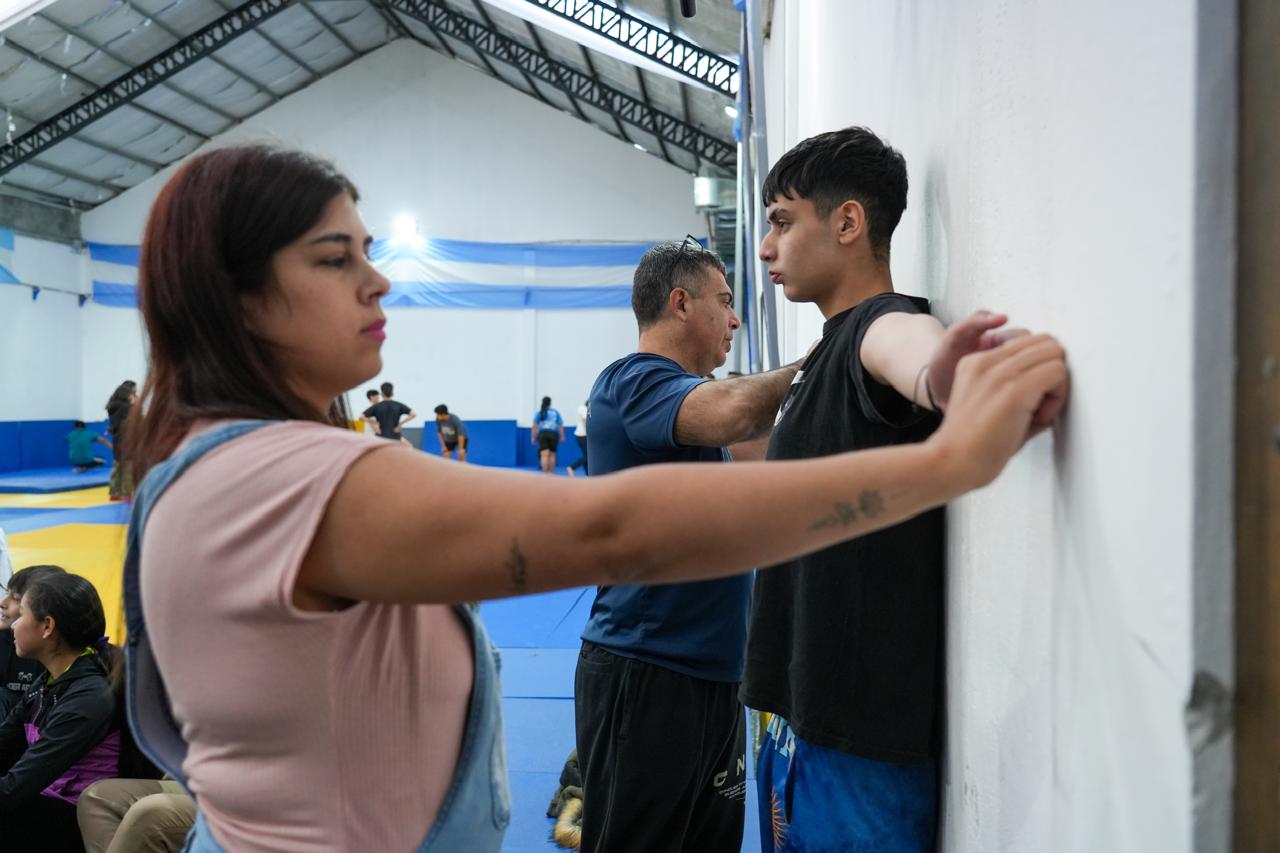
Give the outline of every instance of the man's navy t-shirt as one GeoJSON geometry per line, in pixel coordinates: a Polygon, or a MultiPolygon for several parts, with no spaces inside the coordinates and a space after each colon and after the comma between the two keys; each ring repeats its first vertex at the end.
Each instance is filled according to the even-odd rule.
{"type": "MultiPolygon", "coordinates": [[[[651,586],[622,585],[600,587],[582,638],[612,652],[706,680],[733,682],[742,680],[751,589],[750,574],[723,579],[651,586]]],[[[591,426],[587,438],[593,476],[653,463],[730,461],[728,451],[717,447],[683,447],[674,439],[675,418],[687,394],[704,381],[663,356],[636,353],[614,362],[600,374],[590,394],[591,426]]],[[[715,506],[688,507],[673,493],[667,511],[672,536],[698,536],[697,518],[702,514],[715,512],[715,506]]]]}

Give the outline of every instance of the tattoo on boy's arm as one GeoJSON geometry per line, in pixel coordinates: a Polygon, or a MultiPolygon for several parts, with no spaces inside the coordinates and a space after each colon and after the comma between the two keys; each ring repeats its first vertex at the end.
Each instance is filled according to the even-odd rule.
{"type": "Polygon", "coordinates": [[[510,576],[515,592],[521,593],[525,590],[527,578],[527,561],[519,548],[518,541],[513,539],[510,555],[505,564],[510,576]]]}
{"type": "Polygon", "coordinates": [[[820,518],[814,523],[810,529],[815,531],[833,527],[846,527],[855,522],[860,515],[868,519],[873,519],[883,512],[884,504],[883,499],[879,492],[874,490],[864,490],[858,497],[857,505],[844,501],[835,502],[831,513],[820,518]]]}

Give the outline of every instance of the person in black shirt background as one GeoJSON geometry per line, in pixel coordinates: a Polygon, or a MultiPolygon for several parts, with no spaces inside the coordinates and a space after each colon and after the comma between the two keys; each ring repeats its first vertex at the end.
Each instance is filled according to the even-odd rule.
{"type": "MultiPolygon", "coordinates": [[[[944,512],[940,507],[881,531],[757,572],[742,698],[745,705],[771,714],[757,769],[763,850],[857,849],[907,853],[934,849],[938,811],[938,758],[942,716],[944,512]]],[[[1026,332],[1001,329],[1007,318],[982,310],[947,329],[929,313],[928,301],[895,293],[889,263],[890,238],[907,204],[907,175],[904,157],[867,129],[854,127],[809,138],[783,156],[766,177],[763,190],[770,226],[758,252],[789,301],[815,303],[826,319],[821,343],[811,352],[783,402],[770,441],[767,459],[802,459],[924,441],[935,430],[947,405],[958,360],[966,354],[999,345],[1026,332]]],[[[830,523],[845,524],[879,511],[873,500],[839,506],[830,523]]],[[[1065,384],[1043,399],[1034,424],[1046,426],[1065,403],[1065,384]]]]}
{"type": "MultiPolygon", "coordinates": [[[[377,424],[377,435],[390,440],[398,440],[406,444],[410,444],[401,434],[401,428],[416,417],[416,412],[402,403],[393,399],[394,388],[391,382],[383,382],[380,387],[383,399],[379,402],[375,401],[362,414],[364,418],[377,424]]],[[[373,400],[373,392],[369,391],[369,400],[373,400]]]]}

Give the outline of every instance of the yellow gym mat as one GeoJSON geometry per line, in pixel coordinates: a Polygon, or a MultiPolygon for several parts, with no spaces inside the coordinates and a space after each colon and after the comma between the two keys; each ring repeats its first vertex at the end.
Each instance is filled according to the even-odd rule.
{"type": "Polygon", "coordinates": [[[108,490],[106,486],[95,488],[55,493],[27,494],[0,494],[0,508],[72,509],[89,508],[109,503],[108,490]]]}
{"type": "MultiPolygon", "coordinates": [[[[127,529],[121,525],[67,524],[26,532],[9,534],[8,539],[11,556],[15,569],[41,564],[54,564],[90,580],[97,590],[104,606],[108,637],[117,645],[123,644],[125,625],[123,612],[122,571],[127,529]]],[[[41,494],[21,497],[46,497],[41,494]]]]}

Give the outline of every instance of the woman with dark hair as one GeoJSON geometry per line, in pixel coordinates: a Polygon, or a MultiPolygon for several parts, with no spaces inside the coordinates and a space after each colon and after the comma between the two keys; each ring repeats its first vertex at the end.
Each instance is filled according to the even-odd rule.
{"type": "Polygon", "coordinates": [[[128,461],[128,447],[125,430],[127,422],[133,406],[137,401],[136,382],[127,379],[114,390],[105,407],[108,414],[108,430],[111,435],[114,454],[114,462],[109,481],[109,496],[112,501],[125,501],[132,495],[134,482],[131,467],[128,461]]]}
{"type": "Polygon", "coordinates": [[[540,470],[545,473],[554,473],[559,442],[564,439],[564,422],[560,412],[551,406],[552,399],[548,396],[543,396],[539,410],[534,414],[531,432],[531,442],[537,446],[539,454],[540,470]]]}
{"type": "Polygon", "coordinates": [[[135,472],[144,477],[135,496],[125,574],[130,656],[130,718],[140,741],[165,769],[186,781],[199,806],[192,851],[498,851],[510,815],[495,659],[483,627],[468,602],[584,585],[669,583],[738,574],[890,525],[990,481],[1028,437],[1040,402],[1066,379],[1062,349],[1050,338],[1032,337],[965,359],[943,424],[927,443],[810,461],[730,465],[656,465],[578,482],[454,464],[349,430],[343,393],[379,374],[385,321],[380,303],[390,284],[369,262],[371,238],[356,208],[357,190],[333,166],[302,153],[259,146],[226,147],[193,157],[162,188],[151,211],[141,251],[138,287],[150,358],[140,419],[131,427],[135,472]]]}
{"type": "Polygon", "coordinates": [[[49,573],[65,573],[61,567],[50,565],[28,566],[14,573],[0,602],[0,677],[3,681],[0,685],[0,720],[4,719],[21,700],[25,692],[45,674],[45,670],[38,660],[20,657],[16,650],[12,628],[20,613],[20,605],[27,587],[32,580],[49,573]]]}
{"type": "Polygon", "coordinates": [[[104,635],[105,621],[101,601],[91,582],[80,576],[64,572],[43,572],[28,581],[12,631],[18,655],[40,661],[47,673],[0,725],[0,841],[6,851],[22,853],[57,853],[83,850],[76,814],[76,803],[82,791],[96,781],[119,774],[120,734],[116,720],[116,703],[110,679],[115,654],[104,635]]]}

